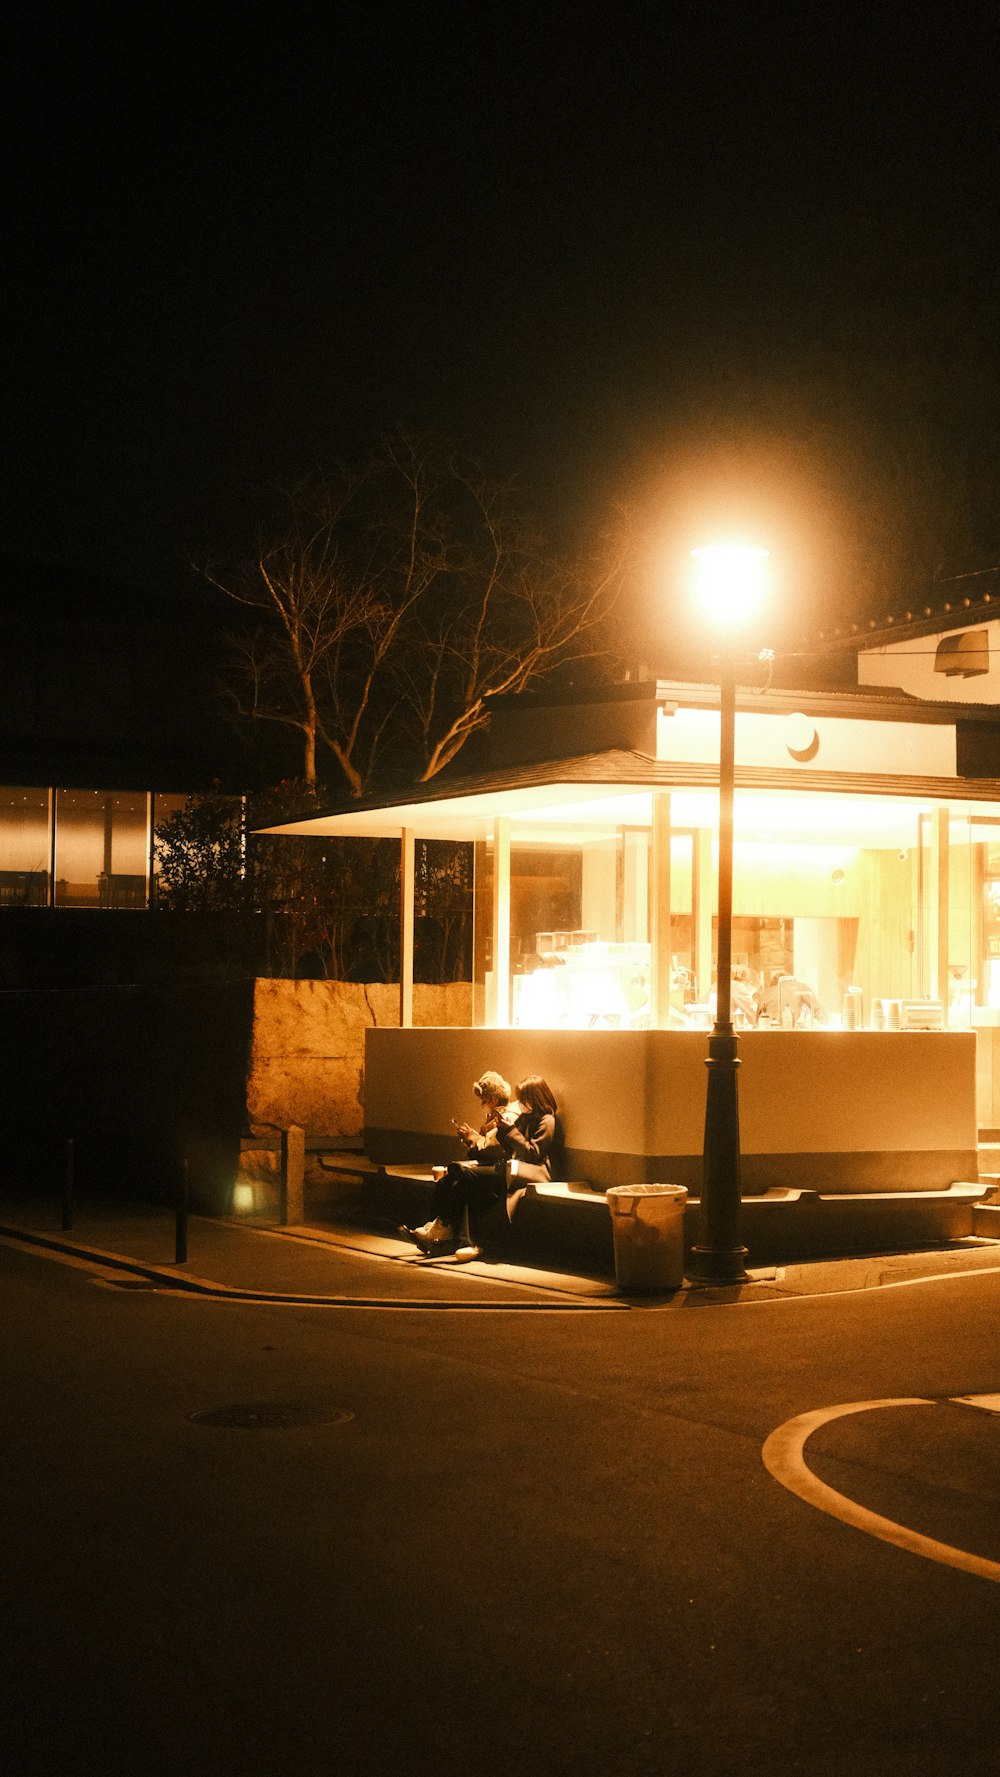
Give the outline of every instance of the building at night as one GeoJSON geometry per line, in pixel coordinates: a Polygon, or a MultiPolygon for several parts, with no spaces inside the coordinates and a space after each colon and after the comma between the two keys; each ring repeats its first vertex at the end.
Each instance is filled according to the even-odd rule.
{"type": "Polygon", "coordinates": [[[5,557],[0,563],[3,596],[0,635],[7,689],[0,717],[0,908],[134,910],[150,903],[154,824],[183,804],[187,794],[216,782],[236,794],[248,786],[251,763],[237,735],[223,717],[217,687],[221,656],[217,614],[198,598],[166,609],[123,586],[5,557]]]}
{"type": "MultiPolygon", "coordinates": [[[[859,1246],[858,1213],[867,1209],[870,1240],[884,1243],[904,1198],[927,1230],[972,1232],[980,1133],[998,1123],[993,1038],[1000,1021],[1000,719],[995,705],[1000,628],[986,606],[898,619],[854,637],[823,638],[811,690],[744,683],[737,689],[732,949],[734,1022],[740,1034],[743,1191],[757,1218],[825,1217],[818,1244],[836,1248],[838,1219],[859,1246]],[[857,657],[853,689],[820,689],[833,657],[857,657]]],[[[661,679],[590,694],[510,700],[492,713],[489,762],[482,771],[318,815],[283,832],[397,837],[402,845],[404,926],[399,1026],[367,1032],[364,1133],[368,1154],[386,1162],[439,1158],[440,1133],[485,1064],[509,1076],[542,1071],[565,1108],[567,1175],[597,1186],[666,1178],[699,1190],[704,1115],[706,1034],[714,1021],[718,839],[719,691],[713,684],[661,679]],[[471,1015],[463,1028],[412,1026],[412,941],[405,930],[415,839],[451,839],[474,848],[475,930],[471,1015]]]]}

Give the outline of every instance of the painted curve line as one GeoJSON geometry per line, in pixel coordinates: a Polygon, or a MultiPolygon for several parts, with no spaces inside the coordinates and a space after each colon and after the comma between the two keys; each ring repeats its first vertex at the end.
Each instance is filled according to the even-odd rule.
{"type": "Polygon", "coordinates": [[[848,1403],[799,1415],[780,1426],[767,1438],[762,1450],[762,1460],[772,1477],[788,1490],[817,1509],[851,1527],[917,1555],[1000,1584],[1000,1564],[929,1537],[871,1511],[824,1483],[807,1467],[803,1448],[813,1432],[835,1419],[876,1409],[937,1404],[927,1397],[902,1397],[848,1403]]]}

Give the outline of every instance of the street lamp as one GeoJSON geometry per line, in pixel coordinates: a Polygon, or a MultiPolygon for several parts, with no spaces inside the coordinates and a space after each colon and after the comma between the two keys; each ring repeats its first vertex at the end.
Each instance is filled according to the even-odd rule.
{"type": "MultiPolygon", "coordinates": [[[[720,674],[720,741],[716,1019],[709,1041],[707,1093],[698,1239],[691,1251],[688,1274],[692,1281],[707,1284],[732,1284],[747,1280],[746,1249],[741,1240],[741,1202],[737,1040],[731,1017],[733,822],[735,778],[735,701],[736,665],[733,646],[723,647],[720,674]]],[[[766,550],[739,546],[717,546],[694,550],[699,597],[706,614],[725,629],[727,643],[755,609],[761,598],[766,550]]]]}

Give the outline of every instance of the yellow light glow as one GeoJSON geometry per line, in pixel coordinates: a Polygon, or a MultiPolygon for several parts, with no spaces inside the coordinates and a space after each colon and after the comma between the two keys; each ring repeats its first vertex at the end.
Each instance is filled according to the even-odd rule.
{"type": "MultiPolygon", "coordinates": [[[[890,850],[917,846],[918,814],[928,812],[930,804],[905,798],[788,792],[783,794],[744,790],[737,800],[735,823],[737,840],[756,841],[762,844],[827,845],[855,850],[859,845],[890,850]]],[[[578,845],[605,840],[611,825],[650,826],[652,819],[651,792],[642,790],[627,797],[609,792],[605,798],[579,803],[551,803],[538,809],[520,810],[512,817],[511,842],[537,843],[535,829],[545,827],[545,841],[559,845],[578,845]]],[[[713,790],[679,789],[671,791],[671,819],[674,827],[718,831],[718,796],[713,790]]]]}
{"type": "Polygon", "coordinates": [[[764,573],[763,565],[769,551],[755,547],[736,545],[714,545],[695,549],[691,552],[697,562],[697,590],[702,607],[713,622],[738,623],[747,619],[758,606],[763,593],[764,573]]]}

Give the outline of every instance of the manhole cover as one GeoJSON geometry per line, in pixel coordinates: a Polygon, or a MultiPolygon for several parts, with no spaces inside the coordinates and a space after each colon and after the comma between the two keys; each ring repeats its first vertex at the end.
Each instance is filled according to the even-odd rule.
{"type": "Polygon", "coordinates": [[[341,1424],[352,1420],[354,1416],[349,1410],[331,1407],[269,1402],[252,1402],[196,1412],[188,1417],[197,1424],[227,1428],[254,1429],[272,1429],[310,1425],[341,1424]]]}

